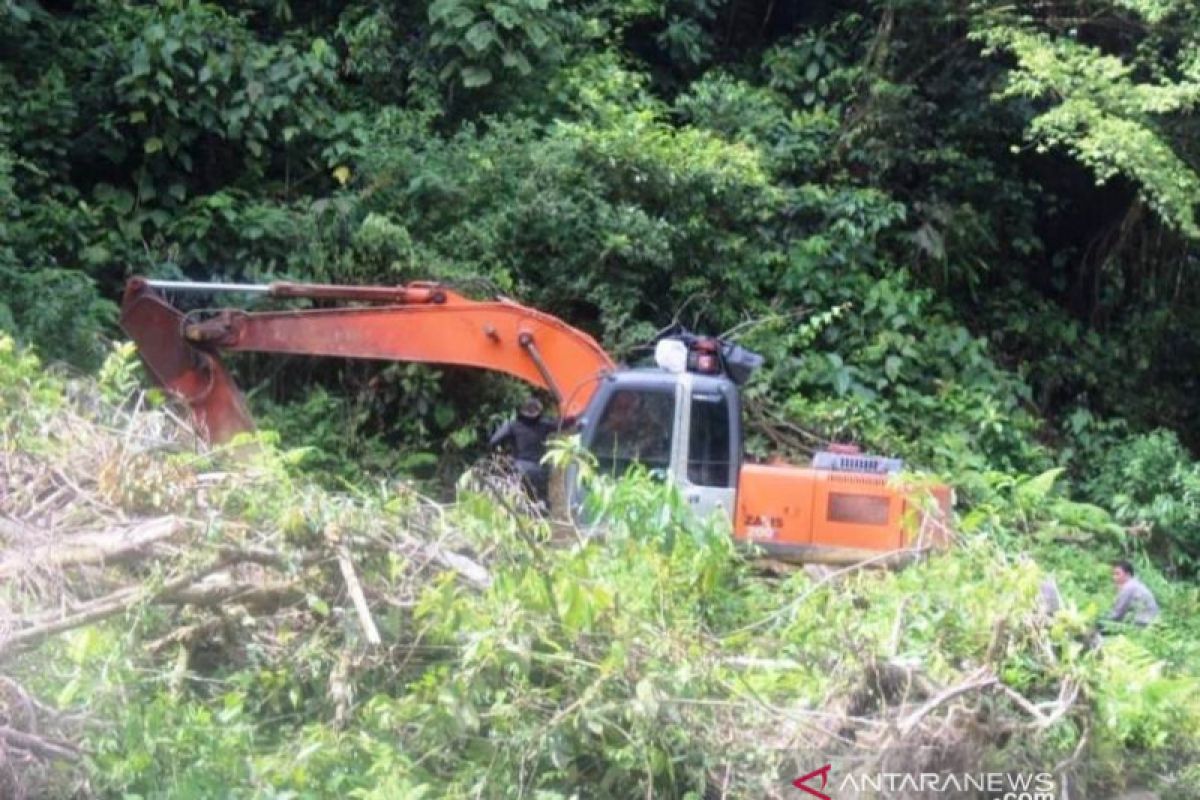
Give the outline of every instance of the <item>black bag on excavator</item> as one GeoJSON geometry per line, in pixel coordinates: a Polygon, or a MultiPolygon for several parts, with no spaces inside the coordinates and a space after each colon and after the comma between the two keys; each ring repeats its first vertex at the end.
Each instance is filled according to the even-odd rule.
{"type": "Polygon", "coordinates": [[[724,363],[725,371],[733,382],[739,386],[744,385],[756,369],[764,363],[764,357],[735,343],[721,341],[721,355],[724,363]]]}

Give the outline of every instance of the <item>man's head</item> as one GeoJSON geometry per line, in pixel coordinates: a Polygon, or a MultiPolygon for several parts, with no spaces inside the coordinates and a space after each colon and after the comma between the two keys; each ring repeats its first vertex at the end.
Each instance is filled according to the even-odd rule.
{"type": "Polygon", "coordinates": [[[609,409],[605,415],[610,422],[622,427],[630,424],[639,411],[642,399],[636,392],[623,390],[616,392],[611,399],[609,409]]]}
{"type": "Polygon", "coordinates": [[[1119,560],[1113,563],[1112,572],[1114,583],[1119,587],[1123,586],[1129,580],[1134,577],[1135,573],[1134,568],[1130,562],[1126,560],[1119,560]]]}
{"type": "Polygon", "coordinates": [[[543,405],[537,398],[531,396],[523,402],[518,411],[519,415],[527,419],[536,420],[543,414],[543,405]]]}

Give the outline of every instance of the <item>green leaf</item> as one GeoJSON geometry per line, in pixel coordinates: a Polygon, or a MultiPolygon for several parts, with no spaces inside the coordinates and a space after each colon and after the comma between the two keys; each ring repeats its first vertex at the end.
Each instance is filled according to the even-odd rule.
{"type": "Polygon", "coordinates": [[[306,603],[311,611],[321,617],[327,617],[330,612],[330,608],[327,602],[318,596],[310,593],[306,597],[306,603]]]}
{"type": "Polygon", "coordinates": [[[520,75],[529,75],[532,71],[531,63],[527,59],[521,52],[506,52],[501,58],[503,66],[516,69],[520,75]]]}
{"type": "Polygon", "coordinates": [[[492,73],[489,69],[473,66],[462,68],[461,73],[463,85],[468,88],[477,88],[491,83],[492,79],[492,73]]]}
{"type": "Polygon", "coordinates": [[[67,682],[57,696],[55,705],[60,709],[64,709],[72,704],[79,693],[81,686],[79,676],[75,675],[67,682]]]}
{"type": "Polygon", "coordinates": [[[590,612],[589,605],[583,589],[578,583],[571,583],[565,590],[566,608],[563,613],[562,617],[564,625],[571,631],[579,631],[589,622],[590,612]]]}
{"type": "Polygon", "coordinates": [[[429,6],[428,13],[428,18],[430,22],[435,23],[446,18],[461,6],[460,0],[436,0],[429,6]]]}
{"type": "Polygon", "coordinates": [[[152,154],[160,151],[163,147],[163,143],[161,139],[157,137],[151,137],[144,142],[144,151],[148,154],[152,154]]]}
{"type": "Polygon", "coordinates": [[[491,22],[481,21],[472,26],[465,35],[466,40],[476,52],[483,53],[487,51],[491,45],[497,41],[494,31],[494,27],[491,22]]]}
{"type": "Polygon", "coordinates": [[[1065,471],[1061,466],[1046,471],[1021,483],[1015,490],[1016,499],[1024,503],[1035,503],[1044,500],[1051,492],[1058,478],[1065,471]]]}

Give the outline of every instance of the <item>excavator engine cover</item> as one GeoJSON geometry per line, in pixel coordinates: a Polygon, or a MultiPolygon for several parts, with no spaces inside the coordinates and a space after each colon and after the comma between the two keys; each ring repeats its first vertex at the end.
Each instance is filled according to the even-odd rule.
{"type": "Polygon", "coordinates": [[[747,464],[741,468],[736,508],[735,537],[742,542],[757,545],[772,555],[797,560],[836,563],[848,563],[894,551],[902,554],[947,544],[952,497],[948,486],[917,487],[904,485],[880,472],[856,472],[777,465],[747,464]]]}

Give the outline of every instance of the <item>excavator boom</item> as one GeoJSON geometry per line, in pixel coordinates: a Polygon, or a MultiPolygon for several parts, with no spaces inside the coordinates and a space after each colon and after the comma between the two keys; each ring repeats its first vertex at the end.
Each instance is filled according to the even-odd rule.
{"type": "Polygon", "coordinates": [[[209,440],[220,443],[254,426],[240,393],[217,356],[221,350],[332,356],[466,366],[503,372],[552,393],[564,418],[577,416],[586,408],[600,378],[616,366],[593,338],[552,316],[505,299],[475,302],[437,284],[416,283],[398,287],[355,287],[286,283],[252,285],[157,282],[135,277],[128,282],[122,305],[121,326],[132,337],[152,374],[166,388],[189,404],[199,427],[209,440]],[[245,291],[277,297],[377,303],[381,305],[261,312],[223,310],[204,316],[183,313],[165,300],[158,290],[245,291]]]}

